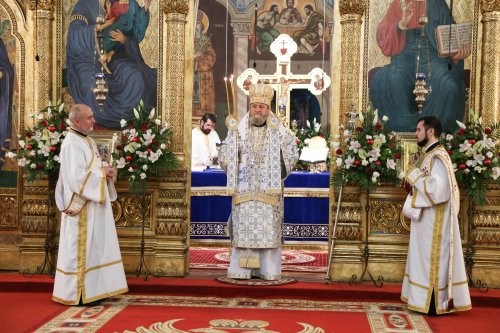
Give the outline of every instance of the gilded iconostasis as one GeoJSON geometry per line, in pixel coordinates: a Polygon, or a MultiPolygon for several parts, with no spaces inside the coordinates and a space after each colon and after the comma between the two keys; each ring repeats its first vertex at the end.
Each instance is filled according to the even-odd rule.
{"type": "MultiPolygon", "coordinates": [[[[296,120],[299,129],[314,121],[319,122],[323,131],[334,136],[347,121],[346,112],[363,110],[369,103],[378,109],[379,117],[388,116],[387,128],[410,140],[416,120],[420,115],[436,115],[442,119],[446,132],[457,129],[457,120],[466,120],[473,109],[488,122],[498,122],[500,105],[499,71],[500,1],[496,0],[248,0],[69,0],[12,1],[0,0],[0,143],[2,147],[0,166],[0,208],[6,212],[0,218],[0,248],[9,248],[8,267],[16,267],[23,234],[45,235],[24,212],[37,212],[39,220],[43,214],[44,205],[23,194],[23,182],[16,163],[3,157],[7,150],[18,147],[18,135],[30,126],[33,115],[53,101],[62,100],[68,106],[74,103],[85,103],[92,107],[97,122],[95,135],[109,136],[121,128],[120,119],[132,117],[131,109],[142,100],[147,107],[156,107],[159,115],[170,123],[174,132],[172,146],[182,163],[172,178],[172,188],[155,197],[166,207],[156,218],[164,223],[153,232],[177,233],[175,242],[167,245],[186,250],[189,230],[189,163],[191,130],[206,112],[218,115],[217,131],[223,140],[227,131],[224,120],[234,106],[240,116],[248,111],[248,97],[239,87],[228,88],[227,79],[238,76],[250,67],[261,75],[280,75],[271,46],[280,34],[288,34],[298,47],[291,60],[290,74],[306,74],[319,67],[331,78],[331,86],[317,95],[306,89],[290,89],[290,120],[296,120]],[[446,34],[439,32],[454,23],[463,24],[462,34],[469,36],[466,47],[446,55],[446,34]],[[96,78],[102,74],[108,89],[100,107],[96,97],[96,78]],[[415,90],[422,100],[416,101],[415,90]],[[234,89],[234,99],[228,89],[234,89]]],[[[130,238],[129,249],[133,252],[135,243],[130,238]]]]}

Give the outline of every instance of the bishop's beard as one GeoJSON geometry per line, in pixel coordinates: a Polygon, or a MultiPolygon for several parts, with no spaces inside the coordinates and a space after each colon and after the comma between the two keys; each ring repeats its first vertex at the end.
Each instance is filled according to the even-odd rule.
{"type": "Polygon", "coordinates": [[[257,114],[255,115],[251,115],[250,118],[250,124],[254,126],[260,126],[264,125],[267,119],[268,118],[261,115],[257,115],[257,114]]]}

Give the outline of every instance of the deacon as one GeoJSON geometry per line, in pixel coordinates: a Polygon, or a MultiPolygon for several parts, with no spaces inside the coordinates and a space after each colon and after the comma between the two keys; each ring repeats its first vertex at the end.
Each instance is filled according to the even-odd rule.
{"type": "Polygon", "coordinates": [[[216,131],[215,132],[216,119],[215,115],[207,113],[200,119],[200,126],[192,129],[192,167],[205,167],[219,164],[217,158],[218,154],[217,145],[219,145],[221,141],[216,131]]]}
{"type": "Polygon", "coordinates": [[[62,304],[71,305],[85,304],[128,291],[111,205],[117,196],[113,181],[115,172],[114,168],[103,164],[95,143],[88,135],[93,129],[95,121],[92,110],[87,105],[75,104],[69,111],[69,119],[71,126],[61,146],[60,161],[60,171],[55,194],[57,207],[62,212],[61,219],[58,257],[53,294],[53,300],[62,304]]]}
{"type": "Polygon", "coordinates": [[[408,304],[408,309],[432,315],[471,309],[471,302],[464,262],[458,219],[460,197],[452,163],[447,151],[440,145],[439,138],[442,132],[441,122],[436,117],[427,116],[418,120],[416,131],[417,144],[424,149],[425,154],[419,167],[414,168],[407,174],[404,185],[409,192],[403,211],[405,215],[411,219],[410,239],[406,266],[403,283],[401,299],[408,304]]]}
{"type": "Polygon", "coordinates": [[[228,269],[228,277],[235,279],[249,279],[256,277],[266,280],[279,280],[281,276],[281,253],[283,210],[283,182],[298,159],[298,155],[295,137],[270,110],[271,101],[273,97],[273,88],[267,84],[259,83],[249,87],[250,103],[250,111],[238,122],[233,116],[229,116],[227,122],[229,128],[228,135],[222,144],[219,157],[222,168],[226,171],[228,180],[228,192],[233,193],[232,212],[229,223],[232,246],[230,265],[228,269]]]}

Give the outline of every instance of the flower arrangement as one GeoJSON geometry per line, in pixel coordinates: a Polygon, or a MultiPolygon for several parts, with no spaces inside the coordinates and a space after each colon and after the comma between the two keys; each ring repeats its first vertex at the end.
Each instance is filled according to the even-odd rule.
{"type": "MultiPolygon", "coordinates": [[[[298,129],[292,122],[292,128],[295,132],[297,146],[298,148],[299,156],[301,156],[303,150],[306,148],[329,148],[330,144],[329,135],[330,134],[321,132],[321,124],[317,122],[315,117],[312,124],[307,120],[307,128],[298,129]],[[326,147],[324,146],[326,142],[326,147]]],[[[309,166],[310,162],[299,160],[296,165],[295,168],[299,170],[307,170],[309,166]]],[[[329,158],[327,158],[326,164],[329,165],[329,158]]]]}
{"type": "MultiPolygon", "coordinates": [[[[161,168],[166,169],[174,169],[178,164],[178,160],[174,154],[168,149],[173,132],[170,128],[168,122],[163,124],[159,118],[155,118],[155,110],[153,107],[148,113],[145,109],[142,99],[137,108],[133,108],[133,115],[129,121],[122,119],[120,122],[122,129],[122,145],[117,145],[112,155],[120,176],[128,179],[131,190],[135,193],[143,193],[148,180],[151,174],[155,171],[161,168]]],[[[117,137],[112,138],[116,141],[117,137]]]]}
{"type": "Polygon", "coordinates": [[[393,132],[390,133],[384,129],[383,125],[389,119],[385,116],[380,120],[378,116],[377,110],[372,111],[370,106],[366,111],[359,113],[359,119],[360,125],[353,130],[349,129],[345,129],[343,133],[344,144],[342,148],[339,141],[332,144],[336,157],[336,168],[332,177],[332,184],[337,188],[347,183],[359,186],[366,191],[372,191],[376,189],[381,182],[395,185],[400,183],[401,176],[398,172],[397,162],[401,159],[401,149],[396,140],[396,134],[393,132]]]}
{"type": "Polygon", "coordinates": [[[25,178],[29,183],[46,176],[50,178],[51,176],[56,175],[59,170],[59,156],[61,144],[67,133],[67,119],[68,115],[64,108],[64,103],[57,102],[55,105],[50,102],[48,106],[37,113],[31,113],[30,116],[33,120],[33,124],[31,128],[20,135],[18,143],[19,148],[6,154],[6,157],[17,161],[17,164],[23,169],[25,178]]]}
{"type": "Polygon", "coordinates": [[[498,139],[500,136],[500,122],[490,127],[483,127],[482,118],[477,116],[472,110],[470,120],[464,124],[463,122],[457,121],[459,127],[454,135],[448,134],[442,141],[443,146],[447,149],[452,161],[457,181],[466,191],[475,204],[485,204],[488,187],[491,184],[500,182],[500,147],[498,139]]]}

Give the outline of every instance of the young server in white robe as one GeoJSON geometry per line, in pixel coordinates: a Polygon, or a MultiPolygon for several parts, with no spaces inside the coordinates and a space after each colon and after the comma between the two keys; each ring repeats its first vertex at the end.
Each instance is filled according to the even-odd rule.
{"type": "Polygon", "coordinates": [[[60,161],[60,171],[55,193],[57,206],[61,212],[61,221],[58,256],[53,294],[54,301],[69,305],[85,304],[128,291],[111,205],[111,201],[116,199],[117,194],[113,183],[114,169],[109,166],[104,166],[94,141],[88,135],[93,129],[94,119],[92,111],[88,106],[77,104],[70,109],[69,116],[71,127],[61,146],[60,161]]]}
{"type": "Polygon", "coordinates": [[[415,311],[432,314],[442,314],[455,311],[462,311],[471,309],[471,303],[463,256],[458,220],[459,206],[459,190],[455,177],[451,160],[447,152],[439,143],[438,139],[442,133],[440,121],[431,115],[420,119],[417,124],[416,135],[418,145],[424,148],[425,154],[421,161],[419,166],[410,170],[406,176],[406,188],[410,192],[406,200],[403,211],[405,215],[411,219],[411,227],[408,254],[402,289],[401,299],[408,304],[408,308],[415,311]]]}

